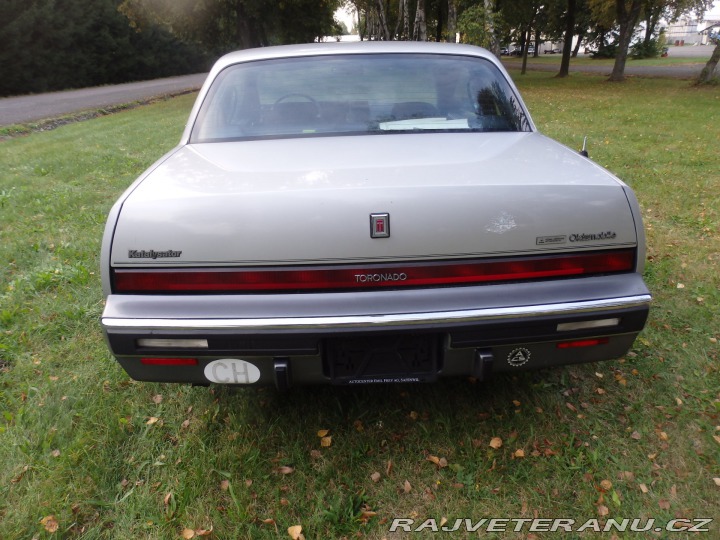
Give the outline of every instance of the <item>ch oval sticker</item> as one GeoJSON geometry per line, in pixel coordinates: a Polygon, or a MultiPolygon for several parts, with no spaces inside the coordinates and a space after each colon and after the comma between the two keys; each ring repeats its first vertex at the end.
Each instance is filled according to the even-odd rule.
{"type": "Polygon", "coordinates": [[[239,359],[221,359],[210,362],[204,369],[204,374],[207,379],[212,382],[222,384],[252,384],[256,382],[260,379],[260,371],[257,366],[249,362],[239,359]]]}

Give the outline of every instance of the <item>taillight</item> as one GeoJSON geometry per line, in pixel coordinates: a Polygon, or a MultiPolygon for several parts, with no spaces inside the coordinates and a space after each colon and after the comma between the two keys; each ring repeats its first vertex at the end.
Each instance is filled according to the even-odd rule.
{"type": "Polygon", "coordinates": [[[593,275],[633,271],[636,252],[631,249],[566,255],[499,259],[364,266],[345,266],[237,269],[233,268],[175,269],[117,269],[113,271],[114,291],[118,293],[162,293],[183,292],[214,293],[368,289],[471,284],[593,275]]]}

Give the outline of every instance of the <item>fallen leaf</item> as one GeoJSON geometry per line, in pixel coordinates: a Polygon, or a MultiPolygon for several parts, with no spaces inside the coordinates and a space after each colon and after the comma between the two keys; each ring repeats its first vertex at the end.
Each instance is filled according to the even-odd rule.
{"type": "Polygon", "coordinates": [[[501,448],[503,443],[501,438],[499,437],[495,437],[494,438],[493,437],[488,445],[494,449],[498,449],[501,448]]]}
{"type": "Polygon", "coordinates": [[[268,525],[273,525],[275,524],[275,520],[271,518],[266,518],[268,519],[261,520],[262,523],[268,525]]]}
{"type": "Polygon", "coordinates": [[[146,423],[146,425],[152,425],[158,422],[160,418],[156,417],[150,417],[146,423]]]}
{"type": "Polygon", "coordinates": [[[409,414],[410,419],[414,421],[415,421],[419,418],[419,414],[415,411],[411,411],[409,414]]]}
{"type": "Polygon", "coordinates": [[[276,473],[277,472],[281,474],[286,475],[293,473],[295,469],[293,467],[287,466],[281,466],[276,469],[276,473]]]}
{"type": "Polygon", "coordinates": [[[50,515],[41,519],[40,523],[41,523],[46,531],[50,533],[55,533],[59,528],[59,524],[54,515],[50,515]]]}
{"type": "Polygon", "coordinates": [[[390,476],[393,470],[393,462],[390,460],[388,460],[386,467],[386,476],[390,476]]]}
{"type": "Polygon", "coordinates": [[[330,447],[332,444],[332,438],[331,436],[327,436],[322,438],[321,439],[321,447],[330,447]]]}
{"type": "Polygon", "coordinates": [[[599,505],[597,508],[598,515],[602,517],[606,516],[609,514],[609,510],[607,506],[603,505],[599,505]]]}
{"type": "Polygon", "coordinates": [[[155,404],[159,404],[162,403],[163,399],[163,396],[159,394],[158,394],[154,396],[153,396],[152,400],[155,404]]]}
{"type": "Polygon", "coordinates": [[[220,482],[220,488],[222,491],[226,491],[228,490],[230,485],[229,481],[225,479],[220,482]]]}
{"type": "Polygon", "coordinates": [[[720,487],[720,477],[714,477],[713,480],[716,486],[720,487]]]}
{"type": "Polygon", "coordinates": [[[60,457],[61,453],[59,449],[56,449],[51,452],[51,456],[56,458],[59,457],[60,457]]]}
{"type": "Polygon", "coordinates": [[[647,484],[641,483],[640,482],[639,487],[642,493],[647,494],[649,491],[646,485],[647,484]]]}
{"type": "Polygon", "coordinates": [[[21,481],[26,472],[29,470],[29,466],[25,465],[22,469],[19,475],[18,475],[11,480],[11,483],[15,484],[21,481]]]}
{"type": "Polygon", "coordinates": [[[169,506],[170,502],[172,498],[172,493],[170,492],[171,493],[167,493],[163,500],[165,506],[169,506]]]}
{"type": "Polygon", "coordinates": [[[714,435],[713,434],[713,438],[719,445],[720,443],[720,436],[714,435]]]}
{"type": "Polygon", "coordinates": [[[521,406],[521,402],[517,400],[513,400],[512,402],[515,407],[519,407],[521,406]]]}
{"type": "Polygon", "coordinates": [[[195,532],[193,529],[185,528],[182,532],[182,538],[186,540],[189,540],[195,537],[195,532]]]}
{"type": "Polygon", "coordinates": [[[570,403],[568,402],[566,402],[566,407],[573,412],[577,412],[577,408],[570,403]]]}
{"type": "Polygon", "coordinates": [[[408,480],[405,480],[403,486],[403,491],[407,494],[408,492],[409,494],[412,489],[412,487],[408,480]]]}
{"type": "Polygon", "coordinates": [[[669,438],[666,432],[662,431],[658,433],[658,437],[662,440],[664,441],[668,441],[669,439],[669,438]]]}
{"type": "Polygon", "coordinates": [[[517,449],[513,455],[516,458],[523,458],[525,457],[525,453],[523,449],[517,449]]]}
{"type": "Polygon", "coordinates": [[[440,525],[438,526],[443,527],[448,521],[448,519],[444,516],[441,518],[440,525]]]}
{"type": "Polygon", "coordinates": [[[373,482],[375,483],[379,482],[381,478],[381,474],[378,472],[373,472],[370,477],[373,482]]]}
{"type": "Polygon", "coordinates": [[[187,419],[181,423],[181,429],[186,429],[188,428],[190,424],[190,420],[188,419],[187,419]]]}
{"type": "Polygon", "coordinates": [[[670,508],[670,501],[666,499],[661,499],[658,501],[658,505],[661,509],[665,510],[669,510],[670,508]]]}
{"type": "Polygon", "coordinates": [[[319,438],[323,438],[327,436],[329,432],[329,430],[323,429],[324,430],[320,430],[316,433],[319,438]]]}
{"type": "Polygon", "coordinates": [[[608,480],[602,480],[600,483],[600,485],[604,490],[609,491],[611,488],[612,490],[612,482],[608,480]]]}
{"type": "Polygon", "coordinates": [[[294,540],[300,540],[304,538],[302,534],[302,526],[300,525],[296,525],[288,528],[287,531],[290,537],[294,540]]]}
{"type": "Polygon", "coordinates": [[[211,528],[206,530],[207,529],[197,529],[195,532],[197,536],[203,536],[203,537],[211,535],[213,531],[213,527],[211,525],[211,528]]]}
{"type": "Polygon", "coordinates": [[[606,391],[602,388],[598,387],[596,390],[596,392],[598,395],[602,395],[606,394],[606,391]]]}
{"type": "Polygon", "coordinates": [[[621,478],[626,481],[630,481],[630,482],[635,480],[635,476],[633,472],[629,471],[624,471],[620,473],[621,478]]]}
{"type": "Polygon", "coordinates": [[[638,431],[634,431],[631,435],[631,438],[635,440],[639,440],[641,439],[641,435],[638,431]]]}

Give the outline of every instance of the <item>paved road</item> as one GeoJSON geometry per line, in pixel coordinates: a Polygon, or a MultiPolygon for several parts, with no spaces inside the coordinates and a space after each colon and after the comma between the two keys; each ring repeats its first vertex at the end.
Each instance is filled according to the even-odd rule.
{"type": "Polygon", "coordinates": [[[179,94],[186,91],[199,89],[208,74],[196,74],[192,75],[117,85],[7,98],[0,98],[0,126],[32,122],[76,113],[88,110],[93,110],[145,100],[165,95],[179,94]]]}

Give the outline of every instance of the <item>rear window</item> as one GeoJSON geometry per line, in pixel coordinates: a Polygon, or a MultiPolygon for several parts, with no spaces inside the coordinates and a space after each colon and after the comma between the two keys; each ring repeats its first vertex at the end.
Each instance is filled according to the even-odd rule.
{"type": "Polygon", "coordinates": [[[464,56],[409,54],[371,54],[320,56],[266,60],[237,64],[226,68],[215,80],[200,110],[191,135],[191,142],[207,142],[267,138],[419,132],[498,131],[530,131],[530,126],[517,97],[500,71],[490,61],[464,56]]]}

